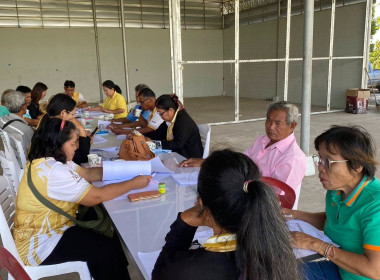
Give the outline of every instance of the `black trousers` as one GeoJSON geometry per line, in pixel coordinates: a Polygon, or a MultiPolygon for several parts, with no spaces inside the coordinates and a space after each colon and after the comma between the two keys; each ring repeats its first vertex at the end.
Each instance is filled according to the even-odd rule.
{"type": "Polygon", "coordinates": [[[130,280],[128,269],[128,262],[115,232],[113,238],[109,238],[96,233],[93,231],[76,226],[74,226],[66,230],[59,242],[50,255],[42,263],[42,265],[48,265],[61,263],[71,261],[82,261],[87,262],[88,267],[92,277],[96,280],[110,279],[117,280],[117,279],[130,280]]]}

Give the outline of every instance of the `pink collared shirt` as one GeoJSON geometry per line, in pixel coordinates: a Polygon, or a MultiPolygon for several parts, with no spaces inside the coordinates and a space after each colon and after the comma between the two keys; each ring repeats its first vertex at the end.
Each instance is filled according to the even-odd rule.
{"type": "Polygon", "coordinates": [[[286,138],[278,142],[273,144],[267,148],[265,148],[270,141],[270,139],[265,135],[258,136],[256,140],[252,146],[246,150],[244,154],[251,158],[258,166],[264,177],[270,177],[275,178],[284,182],[290,186],[295,190],[300,186],[306,171],[306,159],[305,155],[296,142],[294,132],[286,138]]]}

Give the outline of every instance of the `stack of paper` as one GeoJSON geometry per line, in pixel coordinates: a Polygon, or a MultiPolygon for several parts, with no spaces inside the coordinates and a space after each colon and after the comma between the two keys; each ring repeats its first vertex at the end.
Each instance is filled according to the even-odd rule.
{"type": "Polygon", "coordinates": [[[197,185],[197,182],[199,173],[198,171],[194,171],[194,172],[187,173],[173,174],[171,175],[172,177],[178,185],[183,186],[192,186],[197,185]]]}

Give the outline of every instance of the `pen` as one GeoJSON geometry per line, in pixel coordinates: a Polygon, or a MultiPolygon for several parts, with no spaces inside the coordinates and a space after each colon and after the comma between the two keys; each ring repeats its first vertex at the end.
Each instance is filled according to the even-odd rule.
{"type": "Polygon", "coordinates": [[[287,218],[292,218],[292,214],[285,214],[284,217],[287,218]]]}
{"type": "Polygon", "coordinates": [[[153,172],[151,175],[153,178],[156,174],[156,172],[153,172]]]}
{"type": "Polygon", "coordinates": [[[180,163],[178,161],[175,157],[174,159],[175,163],[178,164],[180,163]]]}
{"type": "Polygon", "coordinates": [[[150,178],[150,182],[151,182],[157,185],[159,184],[159,182],[155,180],[151,179],[150,178]]]}

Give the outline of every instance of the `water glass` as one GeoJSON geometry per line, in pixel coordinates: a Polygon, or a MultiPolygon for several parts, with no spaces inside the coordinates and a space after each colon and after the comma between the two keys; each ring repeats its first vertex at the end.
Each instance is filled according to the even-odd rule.
{"type": "Polygon", "coordinates": [[[161,141],[153,140],[153,141],[155,145],[155,153],[158,154],[162,153],[162,143],[161,141]]]}

